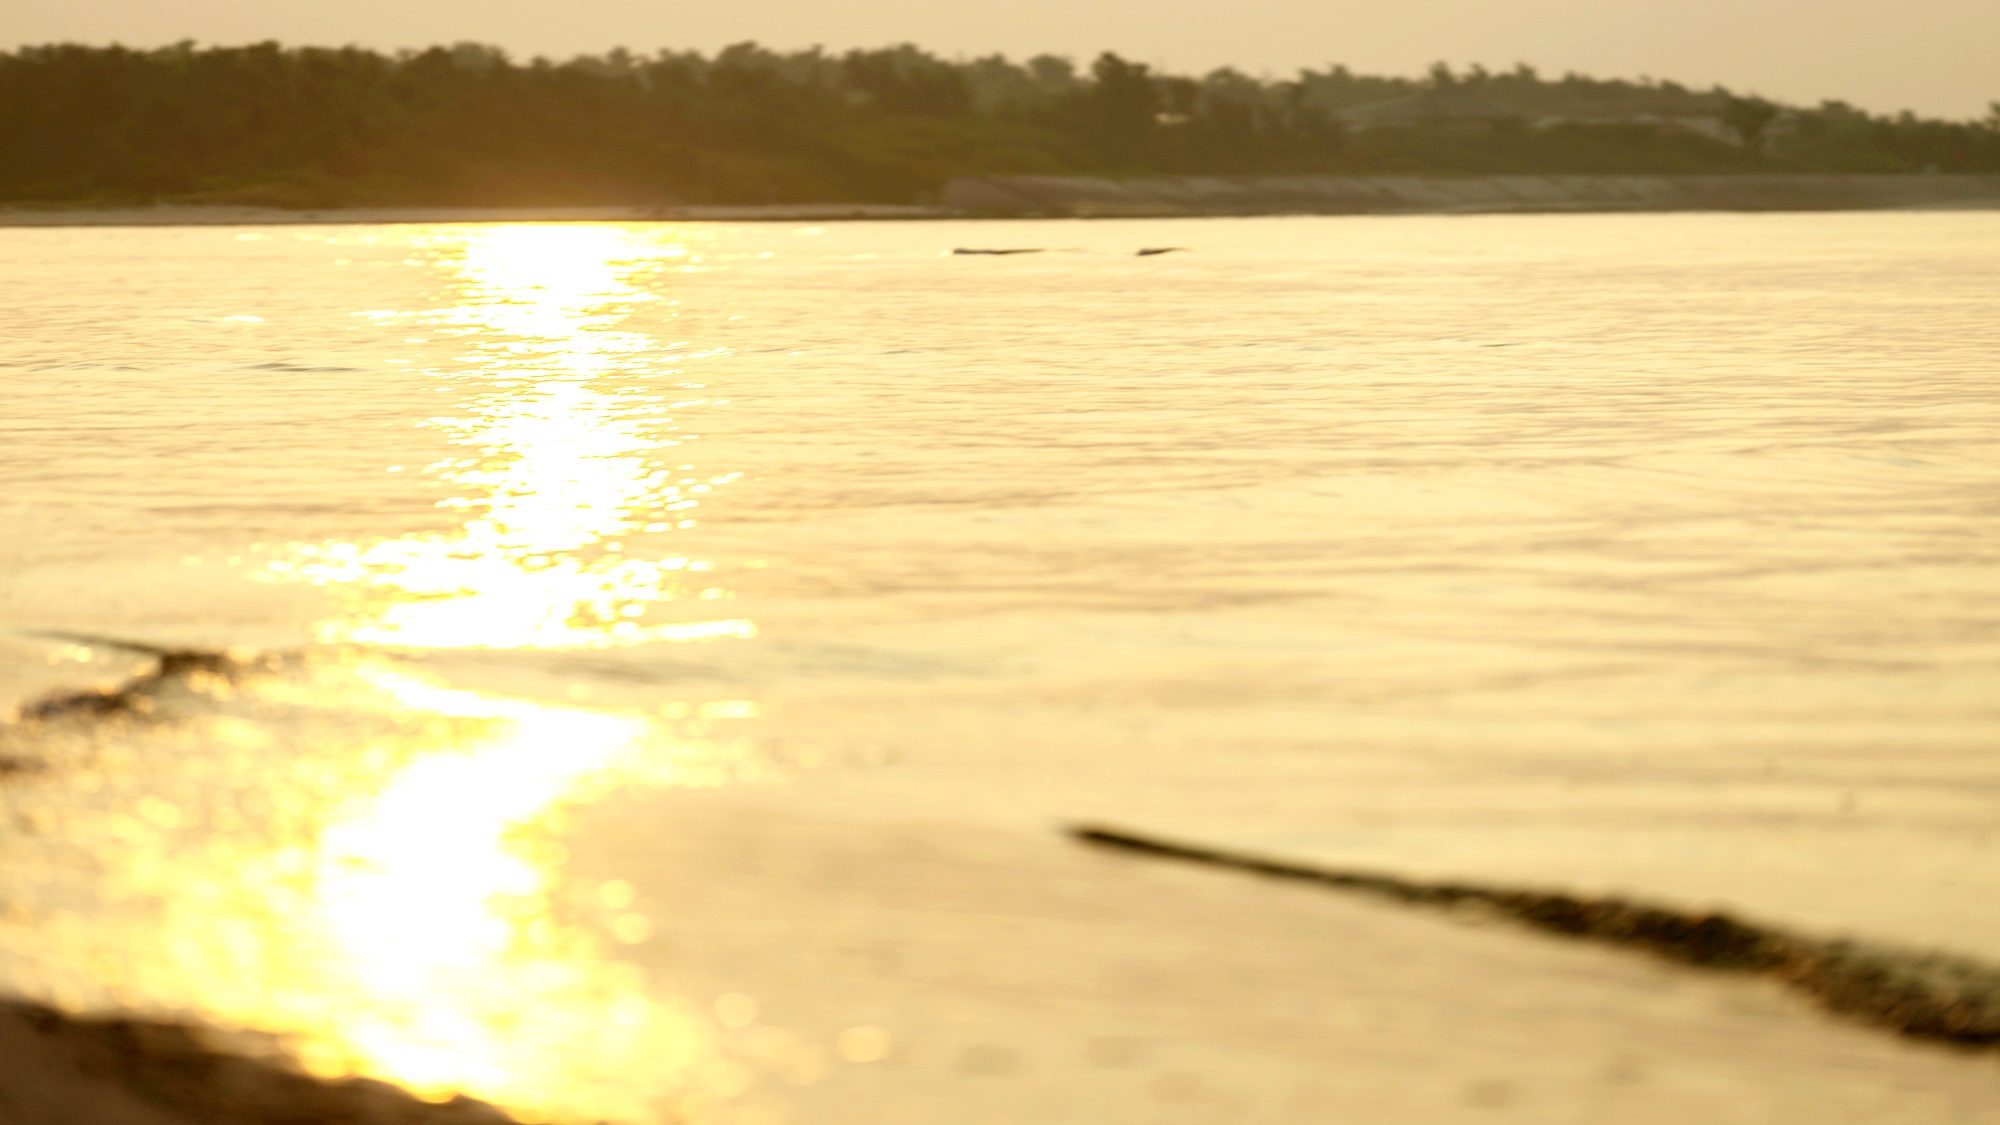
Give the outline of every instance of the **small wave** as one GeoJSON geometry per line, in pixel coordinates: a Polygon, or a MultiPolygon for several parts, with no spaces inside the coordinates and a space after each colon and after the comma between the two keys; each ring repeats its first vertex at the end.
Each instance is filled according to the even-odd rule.
{"type": "Polygon", "coordinates": [[[355,367],[316,365],[278,361],[271,361],[262,363],[243,365],[242,370],[252,370],[294,373],[356,373],[365,369],[355,367]]]}
{"type": "MultiPolygon", "coordinates": [[[[36,632],[35,636],[93,648],[106,648],[154,657],[157,666],[116,686],[54,692],[24,704],[19,711],[19,720],[30,723],[64,719],[151,714],[156,708],[156,696],[163,685],[209,677],[231,681],[256,668],[268,666],[269,657],[246,657],[219,650],[164,647],[134,640],[63,632],[36,632]]],[[[0,774],[10,772],[3,763],[9,759],[0,759],[0,774]]]]}
{"type": "Polygon", "coordinates": [[[1766,976],[1810,996],[1831,1012],[1911,1037],[2000,1049],[2000,966],[1950,954],[1804,935],[1710,911],[1692,911],[1612,897],[1588,897],[1518,888],[1414,881],[1387,874],[1331,869],[1160,838],[1102,826],[1074,826],[1068,831],[1079,842],[1153,856],[1235,869],[1264,876],[1315,883],[1406,904],[1487,914],[1567,937],[1632,948],[1668,960],[1701,968],[1766,976]]]}

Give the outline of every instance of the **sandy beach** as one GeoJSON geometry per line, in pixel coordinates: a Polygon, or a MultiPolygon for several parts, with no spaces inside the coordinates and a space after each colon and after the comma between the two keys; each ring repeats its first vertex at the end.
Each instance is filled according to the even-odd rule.
{"type": "MultiPolygon", "coordinates": [[[[791,1061],[794,1079],[745,1104],[809,1121],[1106,1121],[1139,1112],[1160,1121],[1229,1119],[1477,1122],[1508,1114],[1539,1121],[1669,1123],[1687,1120],[1869,1122],[2000,1121],[1991,1051],[1924,1044],[1837,1019],[1770,982],[1676,968],[1652,958],[1542,937],[1499,920],[1410,912],[1327,891],[1086,851],[1061,840],[913,820],[891,825],[827,818],[796,800],[692,795],[611,801],[571,843],[575,876],[613,875],[636,885],[640,902],[672,902],[675,915],[632,956],[692,991],[758,999],[724,1029],[747,1058],[816,1040],[832,1043],[857,1015],[895,1025],[880,1054],[858,1063],[791,1061]]],[[[310,1122],[478,1123],[507,1120],[486,1105],[424,1103],[376,1082],[315,1082],[281,1060],[257,1061],[227,1040],[157,1024],[73,1020],[18,1005],[0,1012],[0,1096],[21,1122],[88,1120],[106,1125],[273,1125],[310,1122]]]]}

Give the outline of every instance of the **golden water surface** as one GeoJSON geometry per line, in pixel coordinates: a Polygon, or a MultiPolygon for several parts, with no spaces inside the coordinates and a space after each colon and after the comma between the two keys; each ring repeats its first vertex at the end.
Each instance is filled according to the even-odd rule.
{"type": "Polygon", "coordinates": [[[361,1073],[557,1120],[699,1118],[762,1082],[800,1085],[883,1056],[888,1034],[866,1023],[749,1058],[724,1042],[752,1018],[745,997],[696,995],[622,950],[648,943],[676,909],[620,881],[571,878],[564,837],[606,795],[649,787],[773,786],[830,769],[941,815],[1016,823],[1109,812],[1381,866],[1543,872],[1700,898],[1761,893],[1806,921],[2000,949],[1990,851],[2000,679],[1999,493],[2000,221],[1986,215],[1510,218],[816,228],[587,224],[7,234],[15,296],[4,356],[20,388],[7,478],[19,535],[5,551],[13,685],[115,681],[145,660],[118,641],[233,649],[235,665],[148,686],[133,712],[34,718],[7,729],[6,754],[53,765],[6,778],[0,962],[10,989],[84,1009],[118,1004],[273,1035],[318,1073],[361,1073]],[[967,261],[950,244],[1012,240],[1064,253],[967,261]],[[1181,257],[1132,258],[1139,243],[1194,246],[1181,257]],[[1850,903],[1828,888],[1846,878],[1874,888],[1850,903]],[[33,270],[89,274],[65,291],[33,270]]]}

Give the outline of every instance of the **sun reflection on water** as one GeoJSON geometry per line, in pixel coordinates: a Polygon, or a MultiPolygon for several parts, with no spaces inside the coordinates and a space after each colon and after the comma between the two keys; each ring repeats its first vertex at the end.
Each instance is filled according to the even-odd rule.
{"type": "Polygon", "coordinates": [[[194,675],[161,683],[146,721],[37,730],[37,745],[74,763],[29,785],[0,789],[0,817],[62,829],[11,837],[0,859],[10,897],[0,916],[0,965],[8,988],[74,1010],[127,1009],[275,1035],[314,1073],[385,1078],[434,1099],[465,1092],[534,1121],[653,1121],[700,1081],[719,1050],[713,1023],[703,1012],[614,951],[673,923],[669,903],[621,898],[615,914],[577,913],[580,890],[563,881],[562,817],[611,791],[641,785],[709,786],[764,777],[742,726],[756,713],[750,701],[678,701],[655,709],[690,721],[500,697],[445,685],[405,665],[353,650],[287,659],[249,675],[194,675]],[[99,872],[86,888],[68,875],[81,855],[99,872]]]}
{"type": "Polygon", "coordinates": [[[669,404],[666,362],[687,360],[650,336],[621,327],[634,308],[657,299],[633,282],[645,265],[686,254],[681,247],[637,240],[619,227],[526,227],[485,228],[455,236],[458,306],[418,315],[379,310],[369,316],[419,318],[470,347],[474,385],[460,415],[430,419],[473,455],[430,466],[457,494],[440,505],[471,514],[457,530],[361,542],[343,541],[303,545],[271,565],[271,577],[329,586],[349,608],[321,625],[321,640],[433,648],[578,648],[754,635],[754,625],[745,619],[664,620],[667,604],[683,596],[686,574],[706,568],[702,561],[643,548],[649,539],[690,527],[702,499],[742,474],[695,475],[693,464],[670,464],[691,436],[671,425],[666,409],[704,405],[703,398],[669,404]]]}
{"type": "MultiPolygon", "coordinates": [[[[605,939],[557,924],[551,898],[561,860],[543,831],[554,810],[619,785],[708,783],[726,747],[672,736],[657,718],[504,698],[435,684],[363,655],[313,685],[314,706],[390,717],[402,733],[303,759],[273,798],[296,804],[297,840],[248,855],[225,843],[207,883],[149,889],[168,905],[162,947],[172,952],[136,993],[172,997],[178,981],[207,981],[188,1004],[215,1021],[287,1033],[314,1070],[384,1077],[430,1095],[461,1091],[542,1117],[620,1121],[654,1110],[708,1054],[707,1025],[609,954],[605,939]]],[[[707,404],[672,365],[698,357],[629,327],[635,309],[657,299],[637,279],[686,250],[618,227],[524,226],[447,231],[430,236],[428,250],[451,277],[456,304],[427,312],[371,311],[370,319],[414,322],[463,349],[454,366],[428,372],[460,392],[455,414],[427,420],[465,452],[428,468],[452,493],[439,507],[463,516],[449,531],[296,545],[269,566],[266,579],[326,587],[341,607],[318,630],[328,644],[402,649],[565,649],[753,637],[750,620],[677,615],[675,602],[711,607],[722,596],[709,562],[670,548],[704,499],[742,474],[696,471],[672,412],[707,404]]],[[[628,912],[612,927],[613,940],[631,940],[652,922],[628,912]]],[[[755,705],[739,700],[707,715],[748,718],[755,705]]]]}
{"type": "Polygon", "coordinates": [[[635,1064],[669,1072],[698,1058],[698,1030],[687,1017],[663,1009],[579,937],[549,924],[549,859],[510,839],[560,799],[577,799],[586,784],[630,783],[642,769],[648,726],[642,719],[498,700],[377,673],[375,683],[404,705],[427,713],[495,721],[499,733],[463,751],[430,754],[407,765],[357,813],[328,825],[321,833],[313,882],[326,937],[338,950],[353,987],[371,1003],[351,1009],[337,1039],[364,1072],[390,1074],[423,1090],[472,1090],[499,1101],[550,1108],[585,1099],[600,1116],[629,1116],[641,1108],[591,1088],[630,1081],[621,1073],[635,1064]]]}
{"type": "Polygon", "coordinates": [[[691,1010],[654,996],[635,970],[608,957],[602,940],[551,921],[558,851],[534,829],[553,809],[615,786],[643,783],[703,784],[713,780],[713,747],[665,741],[644,717],[557,707],[441,687],[397,670],[364,665],[349,671],[342,707],[427,717],[427,724],[378,775],[363,760],[333,760],[313,844],[254,859],[212,893],[231,902],[188,899],[168,918],[169,943],[182,951],[176,970],[218,980],[240,973],[245,953],[262,963],[261,986],[239,995],[237,1005],[204,998],[213,1018],[292,1034],[308,1066],[327,1074],[360,1073],[389,1078],[428,1095],[467,1092],[543,1119],[630,1120],[670,1094],[707,1052],[707,1026],[691,1010]],[[218,919],[239,932],[219,941],[218,919]]]}

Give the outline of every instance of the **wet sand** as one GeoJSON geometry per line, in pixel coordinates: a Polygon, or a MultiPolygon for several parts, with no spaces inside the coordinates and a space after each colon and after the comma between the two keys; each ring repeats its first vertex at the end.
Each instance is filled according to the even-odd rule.
{"type": "Polygon", "coordinates": [[[1054,833],[1038,836],[910,819],[892,824],[834,820],[781,795],[659,793],[615,798],[568,839],[573,879],[616,873],[632,881],[660,927],[629,956],[696,994],[739,993],[759,1000],[759,1026],[811,1038],[861,1018],[891,1031],[898,1046],[884,1061],[776,1093],[800,1119],[817,1122],[1048,1121],[1460,1121],[1507,1110],[1531,1121],[2000,1121],[1994,1054],[1903,1039],[1828,1018],[1810,1002],[1767,982],[1693,970],[1467,915],[1440,915],[1300,886],[1085,849],[1054,833]]]}
{"type": "Polygon", "coordinates": [[[438,1105],[419,1100],[387,1084],[361,1079],[326,1083],[303,1075],[277,1057],[258,1057],[220,1045],[212,1034],[185,1025],[125,1018],[77,1018],[26,1002],[0,1001],[0,1121],[10,1125],[403,1125],[503,1125],[511,1119],[491,1107],[465,1098],[438,1105]]]}
{"type": "MultiPolygon", "coordinates": [[[[658,986],[715,1007],[720,1030],[706,1079],[643,1121],[847,1123],[1359,1120],[1434,1123],[1504,1119],[1589,1122],[2000,1122],[2000,1015],[1993,968],[1969,959],[1817,939],[1709,911],[1337,870],[1105,828],[1025,830],[935,819],[911,803],[846,802],[806,781],[779,788],[630,789],[568,812],[554,842],[563,859],[557,919],[580,932],[608,926],[597,888],[623,886],[620,909],[643,911],[644,931],[618,938],[618,960],[658,986]]],[[[155,1015],[75,1015],[13,1000],[0,1003],[0,1121],[10,1125],[305,1125],[325,1122],[498,1125],[511,1118],[473,1099],[425,1102],[381,1081],[307,1078],[276,1038],[191,1027],[155,1015]]],[[[152,650],[158,666],[113,689],[52,694],[19,710],[23,725],[154,720],[192,680],[221,678],[247,689],[266,664],[210,652],[152,650]]],[[[0,784],[32,784],[68,766],[23,755],[0,784]]]]}
{"type": "MultiPolygon", "coordinates": [[[[607,926],[596,889],[616,883],[649,924],[639,936],[618,938],[619,960],[663,988],[716,1006],[721,1030],[707,1081],[644,1121],[845,1123],[1364,1120],[1455,1123],[1511,1114],[1534,1121],[2000,1122],[2000,1016],[1993,968],[1968,959],[1819,939],[1714,912],[1341,870],[1105,828],[1025,830],[944,820],[804,781],[784,788],[631,789],[569,812],[559,830],[561,922],[580,931],[607,926]],[[880,1047],[848,1050],[858,1029],[880,1047]]],[[[150,1015],[68,1015],[30,1002],[0,1002],[0,1121],[10,1125],[304,1125],[325,1122],[497,1125],[509,1117],[469,1098],[429,1103],[379,1081],[310,1079],[271,1036],[217,1032],[150,1015]]],[[[24,725],[152,720],[193,679],[220,677],[247,689],[266,664],[210,652],[153,650],[157,666],[112,689],[51,694],[20,709],[24,725]]],[[[22,756],[0,784],[33,784],[64,764],[22,756]]]]}
{"type": "MultiPolygon", "coordinates": [[[[848,1122],[1308,1121],[1821,1122],[2000,1121],[1993,1052],[1920,1042],[1833,1020],[1780,987],[1534,934],[1479,914],[1438,915],[1302,887],[1086,849],[1065,840],[912,820],[896,824],[830,820],[779,794],[658,792],[614,798],[569,839],[574,880],[615,873],[634,882],[660,927],[627,956],[690,993],[734,997],[744,1010],[725,1040],[732,1064],[747,1068],[800,1042],[833,1042],[858,1019],[885,1030],[882,1057],[801,1073],[727,1105],[739,1117],[712,1117],[697,1093],[677,1119],[848,1122]]],[[[25,1125],[77,1121],[114,1125],[497,1122],[507,1119],[477,1102],[430,1105],[374,1081],[315,1082],[278,1063],[239,1056],[173,1024],[70,1018],[16,1003],[0,1014],[0,1118],[25,1125]]]]}

